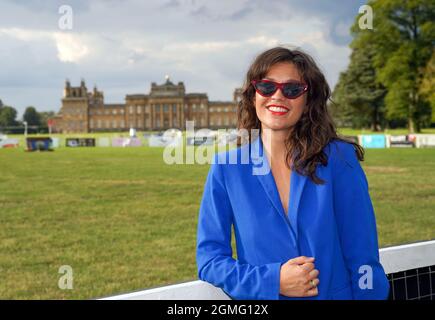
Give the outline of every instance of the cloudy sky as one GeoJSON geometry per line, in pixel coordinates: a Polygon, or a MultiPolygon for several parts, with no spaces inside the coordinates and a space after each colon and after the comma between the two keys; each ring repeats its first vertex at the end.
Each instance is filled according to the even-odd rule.
{"type": "Polygon", "coordinates": [[[184,81],[187,92],[206,92],[211,100],[231,100],[234,88],[240,86],[249,65],[258,53],[273,46],[283,44],[301,47],[314,56],[326,75],[331,87],[335,85],[340,71],[344,70],[348,64],[350,51],[348,45],[351,40],[349,28],[365,1],[347,0],[334,1],[312,0],[210,0],[103,0],[99,1],[35,0],[24,1],[2,0],[0,4],[0,98],[4,104],[15,106],[21,116],[26,106],[33,105],[40,111],[59,110],[65,78],[70,78],[72,85],[77,85],[83,77],[89,90],[96,84],[105,94],[105,103],[118,103],[124,101],[125,94],[149,92],[151,82],[163,83],[167,73],[173,82],[184,81]],[[72,30],[64,30],[58,26],[63,14],[58,12],[62,5],[69,5],[73,11],[72,30]]]}

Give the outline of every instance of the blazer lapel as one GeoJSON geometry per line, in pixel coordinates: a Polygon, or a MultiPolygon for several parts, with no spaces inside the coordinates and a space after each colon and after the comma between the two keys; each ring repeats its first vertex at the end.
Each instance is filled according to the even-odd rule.
{"type": "Polygon", "coordinates": [[[303,191],[307,178],[307,177],[299,174],[295,171],[291,170],[290,193],[288,209],[288,215],[294,232],[297,240],[298,238],[298,222],[299,206],[301,199],[303,191]]]}
{"type": "Polygon", "coordinates": [[[261,138],[259,138],[252,144],[251,154],[251,158],[253,161],[253,170],[252,174],[256,176],[264,190],[272,205],[279,214],[282,216],[283,210],[278,191],[266,156],[263,157],[263,151],[262,147],[261,138]],[[261,166],[261,170],[257,169],[261,166]]]}
{"type": "Polygon", "coordinates": [[[290,229],[295,241],[298,239],[297,220],[299,205],[305,183],[307,178],[292,170],[291,172],[290,190],[288,212],[288,218],[287,218],[281,202],[276,184],[266,156],[263,157],[264,151],[260,135],[255,141],[251,143],[251,148],[250,152],[253,168],[253,173],[258,179],[272,205],[280,216],[284,219],[286,223],[289,223],[290,229]],[[259,166],[262,168],[255,174],[255,168],[259,166]]]}

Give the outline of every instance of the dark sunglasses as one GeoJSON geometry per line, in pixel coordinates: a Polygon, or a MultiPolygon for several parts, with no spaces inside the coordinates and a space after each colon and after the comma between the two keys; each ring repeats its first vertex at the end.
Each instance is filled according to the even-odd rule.
{"type": "Polygon", "coordinates": [[[283,83],[278,83],[273,81],[267,80],[252,80],[251,82],[255,89],[257,93],[265,97],[269,97],[273,95],[280,88],[284,96],[289,99],[294,99],[302,95],[308,89],[308,85],[300,82],[294,81],[283,83]]]}

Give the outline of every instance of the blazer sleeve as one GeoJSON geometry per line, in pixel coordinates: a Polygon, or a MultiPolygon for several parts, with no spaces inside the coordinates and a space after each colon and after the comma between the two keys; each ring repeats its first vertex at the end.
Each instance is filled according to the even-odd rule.
{"type": "Polygon", "coordinates": [[[334,206],[338,231],[345,262],[351,278],[353,299],[387,299],[389,292],[389,283],[383,268],[379,260],[379,250],[375,215],[368,189],[367,179],[357,157],[353,145],[348,143],[342,143],[335,158],[335,165],[333,181],[334,189],[334,206]]]}
{"type": "Polygon", "coordinates": [[[257,266],[235,260],[232,256],[231,239],[231,228],[233,221],[233,212],[225,185],[222,169],[223,165],[217,164],[216,160],[211,166],[207,177],[199,212],[197,238],[196,259],[199,279],[210,283],[215,286],[222,288],[225,293],[234,299],[254,299],[271,300],[279,298],[280,263],[273,263],[257,266]]]}

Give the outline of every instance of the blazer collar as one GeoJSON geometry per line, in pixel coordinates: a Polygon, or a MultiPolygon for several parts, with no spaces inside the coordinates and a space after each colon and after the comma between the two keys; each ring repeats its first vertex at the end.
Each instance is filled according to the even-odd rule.
{"type": "Polygon", "coordinates": [[[264,150],[263,143],[260,134],[251,144],[251,157],[253,168],[253,175],[256,175],[267,196],[276,212],[289,224],[296,242],[298,238],[298,232],[297,223],[299,206],[307,177],[299,174],[295,171],[291,170],[290,192],[288,210],[288,218],[287,218],[279,196],[278,190],[264,150]]]}

